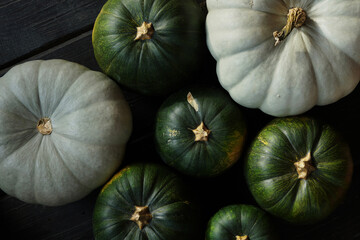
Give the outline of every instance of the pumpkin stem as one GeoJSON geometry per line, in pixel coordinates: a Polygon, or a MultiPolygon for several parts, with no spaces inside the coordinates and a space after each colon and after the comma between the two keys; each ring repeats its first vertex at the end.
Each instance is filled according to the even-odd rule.
{"type": "Polygon", "coordinates": [[[276,31],[272,33],[275,39],[275,46],[276,46],[288,36],[295,26],[295,28],[297,28],[301,27],[304,23],[306,20],[306,16],[307,18],[306,12],[301,8],[292,8],[288,10],[290,11],[287,15],[287,22],[286,24],[280,32],[276,31]]]}
{"type": "Polygon", "coordinates": [[[199,108],[199,107],[196,100],[194,98],[192,94],[191,93],[190,91],[187,95],[187,102],[193,107],[196,112],[198,112],[199,108]]]}
{"type": "Polygon", "coordinates": [[[141,229],[142,229],[147,225],[149,224],[152,218],[152,216],[151,214],[148,206],[135,206],[135,210],[130,220],[135,222],[139,227],[141,229]]]}
{"type": "Polygon", "coordinates": [[[311,156],[310,151],[305,157],[299,160],[299,161],[294,163],[295,166],[298,174],[298,179],[307,179],[307,178],[311,173],[312,172],[316,170],[316,169],[311,163],[311,156]]]}
{"type": "Polygon", "coordinates": [[[39,120],[37,124],[37,128],[40,133],[44,135],[50,135],[52,132],[52,126],[50,118],[44,117],[39,120]]]}
{"type": "Polygon", "coordinates": [[[207,141],[208,139],[208,137],[211,131],[208,129],[206,127],[202,121],[201,123],[196,129],[192,129],[192,130],[195,135],[195,141],[207,141]]]}
{"type": "Polygon", "coordinates": [[[236,236],[236,240],[250,240],[248,236],[246,235],[242,236],[236,236]]]}
{"type": "Polygon", "coordinates": [[[134,41],[141,40],[146,40],[151,39],[154,32],[154,29],[152,23],[143,22],[141,26],[139,27],[137,27],[137,33],[135,38],[134,41]]]}

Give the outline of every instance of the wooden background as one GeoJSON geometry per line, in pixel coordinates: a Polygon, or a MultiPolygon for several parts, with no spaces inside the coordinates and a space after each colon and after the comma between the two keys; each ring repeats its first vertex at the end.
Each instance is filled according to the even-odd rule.
{"type": "MultiPolygon", "coordinates": [[[[94,58],[91,40],[93,22],[106,0],[0,0],[0,76],[4,75],[13,65],[26,61],[37,59],[49,59],[58,58],[76,62],[84,65],[94,70],[100,70],[94,58]]],[[[359,163],[360,151],[358,135],[360,131],[360,91],[358,86],[352,94],[334,104],[324,107],[316,107],[306,114],[320,118],[336,127],[350,144],[355,165],[352,184],[345,199],[333,214],[321,223],[305,226],[291,226],[274,218],[274,223],[282,239],[318,239],[337,240],[360,239],[360,188],[359,163]]],[[[67,205],[58,207],[49,207],[27,204],[7,195],[0,190],[0,239],[60,239],[93,239],[92,228],[92,212],[99,188],[83,199],[67,205]]],[[[205,228],[207,220],[220,208],[229,204],[243,203],[257,205],[246,186],[242,171],[243,158],[241,157],[238,163],[224,175],[211,179],[194,179],[190,177],[183,176],[188,183],[196,189],[196,196],[202,207],[205,228]]],[[[153,136],[154,117],[159,106],[166,97],[145,97],[123,88],[125,96],[129,103],[133,114],[134,128],[122,166],[138,161],[149,161],[162,163],[154,149],[153,136]]],[[[260,110],[246,109],[239,106],[243,111],[246,117],[248,125],[248,133],[246,147],[256,134],[273,117],[263,114],[260,110]]],[[[206,51],[202,67],[198,69],[200,83],[218,85],[215,69],[215,62],[210,54],[206,51]]],[[[206,4],[198,0],[206,15],[206,4]]]]}

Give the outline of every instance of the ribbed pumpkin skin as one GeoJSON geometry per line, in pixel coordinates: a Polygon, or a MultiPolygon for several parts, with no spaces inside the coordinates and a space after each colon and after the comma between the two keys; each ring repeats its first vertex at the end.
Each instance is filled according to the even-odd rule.
{"type": "Polygon", "coordinates": [[[246,205],[240,204],[238,205],[233,205],[227,206],[219,210],[209,221],[206,233],[206,240],[235,240],[237,236],[248,236],[249,240],[268,240],[277,239],[277,238],[270,223],[270,219],[265,212],[251,205],[246,205]]]}
{"type": "Polygon", "coordinates": [[[317,222],[328,216],[340,202],[350,183],[353,169],[353,165],[349,147],[329,125],[323,124],[313,119],[302,117],[282,118],[274,120],[262,130],[252,144],[245,165],[245,174],[249,188],[259,205],[267,211],[291,223],[308,224],[317,222]],[[316,169],[305,179],[299,179],[294,162],[306,156],[309,151],[311,155],[312,163],[316,169]]]}
{"type": "Polygon", "coordinates": [[[185,174],[200,177],[210,177],[220,174],[230,167],[239,159],[245,139],[246,131],[246,127],[244,118],[237,104],[234,103],[226,92],[215,88],[206,88],[195,87],[184,89],[170,96],[161,106],[157,114],[155,130],[155,139],[158,152],[165,163],[175,168],[185,174]],[[196,129],[202,122],[211,131],[207,141],[195,141],[195,136],[191,129],[196,129]],[[187,94],[190,92],[198,105],[198,112],[187,102],[187,94]]]}
{"type": "Polygon", "coordinates": [[[110,178],[120,165],[132,130],[132,118],[130,108],[117,84],[102,73],[93,71],[76,63],[58,59],[51,60],[39,60],[29,61],[18,65],[9,70],[0,80],[0,188],[8,194],[28,203],[56,206],[79,200],[95,189],[102,185],[110,178]],[[37,130],[37,122],[44,117],[50,118],[53,132],[49,135],[44,135],[37,130]]]}
{"type": "Polygon", "coordinates": [[[96,239],[125,239],[148,240],[171,239],[171,240],[198,239],[199,225],[199,216],[193,205],[189,200],[185,187],[178,176],[162,166],[153,164],[136,164],[125,168],[112,178],[110,182],[103,188],[97,199],[93,216],[93,223],[94,235],[96,239]],[[136,223],[130,220],[131,217],[135,210],[135,206],[148,206],[152,215],[152,219],[149,224],[141,230],[136,223]]]}
{"type": "Polygon", "coordinates": [[[204,17],[198,4],[192,0],[109,0],[103,7],[96,20],[93,31],[93,44],[95,56],[99,65],[104,72],[120,83],[134,90],[147,95],[164,95],[176,89],[189,79],[200,62],[203,41],[204,17]],[[141,26],[143,22],[152,23],[155,30],[152,39],[134,41],[137,31],[137,27],[141,26]]]}

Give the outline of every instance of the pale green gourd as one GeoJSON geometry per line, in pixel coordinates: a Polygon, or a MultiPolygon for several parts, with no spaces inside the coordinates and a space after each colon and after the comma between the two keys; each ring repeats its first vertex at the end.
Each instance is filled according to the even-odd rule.
{"type": "Polygon", "coordinates": [[[306,111],[317,105],[324,105],[332,103],[349,94],[358,84],[360,77],[360,0],[354,0],[342,1],[338,0],[207,0],[208,13],[206,21],[208,47],[213,56],[217,61],[217,72],[220,83],[226,89],[237,103],[250,108],[259,108],[266,113],[275,116],[297,115],[306,111]],[[291,9],[294,14],[288,24],[294,27],[286,29],[289,34],[275,46],[274,31],[280,32],[287,23],[287,15],[291,9]],[[299,9],[294,12],[294,8],[302,8],[305,13],[305,22],[301,25],[301,18],[299,9]]]}
{"type": "Polygon", "coordinates": [[[121,164],[127,142],[132,130],[132,121],[130,109],[122,94],[120,88],[110,79],[102,73],[93,71],[81,65],[63,60],[36,60],[17,65],[7,72],[0,80],[0,188],[8,194],[26,202],[53,206],[66,204],[80,199],[105,182],[121,164]]]}

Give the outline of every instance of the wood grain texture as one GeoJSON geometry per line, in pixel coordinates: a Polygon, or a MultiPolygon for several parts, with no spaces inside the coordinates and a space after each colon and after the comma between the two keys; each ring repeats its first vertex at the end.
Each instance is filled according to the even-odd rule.
{"type": "MultiPolygon", "coordinates": [[[[21,62],[36,59],[47,59],[60,58],[80,63],[94,70],[100,70],[95,60],[91,42],[92,26],[96,16],[105,0],[92,1],[88,0],[0,0],[0,76],[7,72],[10,67],[21,62]]],[[[332,215],[321,223],[304,227],[292,226],[273,218],[282,239],[306,240],[341,240],[360,239],[360,207],[358,203],[360,199],[360,165],[360,153],[358,136],[360,132],[360,90],[358,86],[353,93],[336,103],[322,107],[316,107],[306,114],[324,120],[338,129],[350,146],[355,164],[354,177],[347,195],[340,205],[332,215]]],[[[88,240],[93,239],[92,226],[92,218],[93,208],[100,187],[83,199],[79,201],[60,207],[46,207],[24,203],[0,191],[0,229],[2,236],[11,235],[9,239],[64,240],[88,240]]],[[[246,185],[243,173],[243,155],[238,162],[228,171],[224,174],[215,178],[207,179],[197,179],[190,177],[183,177],[190,187],[194,190],[194,194],[200,204],[203,215],[203,230],[205,230],[207,220],[222,207],[232,204],[256,204],[246,185]]],[[[124,94],[130,105],[134,119],[134,129],[121,168],[128,164],[140,161],[163,163],[155,150],[154,141],[154,124],[156,111],[165,98],[154,98],[142,96],[122,87],[124,94]]],[[[273,117],[264,114],[260,111],[255,109],[247,109],[240,107],[247,119],[248,133],[244,148],[248,148],[249,142],[273,117]]],[[[216,63],[208,52],[200,70],[201,74],[198,81],[202,84],[213,84],[219,87],[216,74],[216,63]]],[[[198,0],[201,5],[206,13],[206,6],[203,0],[198,0]]]]}
{"type": "Polygon", "coordinates": [[[0,4],[0,47],[1,51],[0,56],[0,68],[6,67],[18,61],[19,60],[40,52],[63,41],[67,40],[80,33],[91,29],[93,25],[94,21],[102,6],[107,1],[103,0],[92,1],[94,0],[54,0],[50,1],[38,0],[19,0],[15,1],[9,0],[2,0],[0,4]]]}

